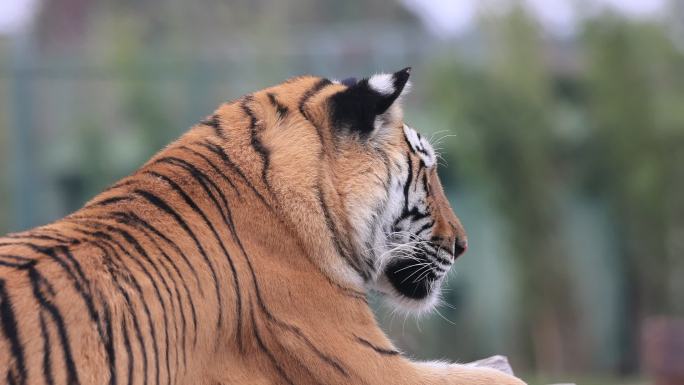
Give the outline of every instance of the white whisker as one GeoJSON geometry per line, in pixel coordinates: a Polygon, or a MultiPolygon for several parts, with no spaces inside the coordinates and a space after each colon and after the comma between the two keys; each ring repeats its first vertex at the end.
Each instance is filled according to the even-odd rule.
{"type": "Polygon", "coordinates": [[[435,308],[434,311],[443,319],[452,325],[457,326],[457,324],[452,321],[448,319],[440,313],[438,309],[435,308]]]}

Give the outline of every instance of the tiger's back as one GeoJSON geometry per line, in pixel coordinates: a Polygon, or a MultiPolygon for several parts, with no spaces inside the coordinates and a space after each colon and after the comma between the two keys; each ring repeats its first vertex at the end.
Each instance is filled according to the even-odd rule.
{"type": "MultiPolygon", "coordinates": [[[[236,226],[252,226],[240,220],[256,215],[273,229],[283,225],[269,219],[267,205],[241,202],[258,190],[248,182],[239,183],[243,169],[230,176],[217,166],[224,162],[224,153],[210,141],[197,142],[184,137],[135,174],[110,188],[77,212],[55,223],[0,239],[0,301],[4,339],[0,339],[0,376],[10,384],[43,383],[57,384],[178,383],[195,383],[207,368],[192,357],[234,353],[230,343],[217,348],[217,342],[224,338],[228,341],[236,340],[244,316],[246,296],[253,289],[239,279],[240,273],[249,276],[247,265],[233,259],[250,240],[238,238],[236,226]],[[174,168],[188,172],[176,178],[174,168]]],[[[209,127],[197,127],[197,131],[214,129],[209,127]]],[[[293,254],[297,246],[289,242],[293,254]]],[[[281,246],[287,247],[287,240],[281,240],[281,246]]]]}

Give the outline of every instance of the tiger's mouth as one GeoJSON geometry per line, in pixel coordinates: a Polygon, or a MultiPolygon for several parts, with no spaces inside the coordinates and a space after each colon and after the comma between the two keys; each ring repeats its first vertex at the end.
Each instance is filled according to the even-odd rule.
{"type": "Polygon", "coordinates": [[[432,292],[439,287],[440,282],[449,270],[451,263],[438,263],[435,261],[444,261],[448,259],[440,256],[434,255],[427,250],[422,250],[414,253],[412,255],[399,257],[388,263],[385,269],[385,274],[393,288],[400,294],[405,297],[416,300],[421,300],[429,297],[432,292]]]}

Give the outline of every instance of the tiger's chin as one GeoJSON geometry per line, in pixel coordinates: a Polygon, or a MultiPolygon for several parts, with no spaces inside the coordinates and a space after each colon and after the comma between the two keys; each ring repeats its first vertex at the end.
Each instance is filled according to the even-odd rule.
{"type": "Polygon", "coordinates": [[[421,267],[414,267],[415,261],[408,259],[398,259],[387,264],[382,275],[378,279],[376,288],[391,305],[395,309],[401,312],[419,316],[430,312],[439,304],[441,289],[445,276],[443,275],[438,275],[433,271],[417,270],[421,267]]]}

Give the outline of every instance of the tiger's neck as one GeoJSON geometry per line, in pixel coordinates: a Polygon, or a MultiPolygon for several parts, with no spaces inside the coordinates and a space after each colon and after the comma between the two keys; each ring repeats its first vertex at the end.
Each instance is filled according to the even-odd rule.
{"type": "MultiPolygon", "coordinates": [[[[325,260],[306,243],[321,237],[302,237],[291,229],[297,225],[281,211],[292,209],[262,178],[262,172],[242,161],[245,156],[238,156],[218,140],[189,135],[158,154],[139,170],[96,197],[81,210],[70,217],[75,226],[87,226],[92,230],[103,231],[113,238],[122,237],[125,249],[135,258],[150,259],[149,265],[175,264],[171,270],[182,276],[185,282],[194,284],[204,297],[202,314],[225,333],[237,336],[244,334],[240,321],[233,329],[228,319],[244,320],[250,306],[279,302],[268,298],[273,293],[307,291],[307,286],[298,286],[300,282],[280,282],[278,277],[299,277],[302,283],[320,279],[330,291],[363,300],[364,293],[329,273],[322,264],[325,260]],[[275,281],[279,287],[269,287],[275,281]]],[[[279,311],[288,312],[298,307],[291,304],[279,311]]],[[[321,244],[319,249],[333,256],[334,250],[325,251],[326,244],[321,244]]],[[[215,328],[210,328],[206,336],[216,335],[215,328]]],[[[308,214],[308,223],[316,224],[308,214]]]]}
{"type": "Polygon", "coordinates": [[[209,126],[199,126],[188,133],[178,142],[183,143],[197,143],[217,157],[218,167],[223,175],[216,175],[218,182],[222,182],[229,193],[237,193],[239,198],[234,204],[246,203],[249,207],[246,218],[256,221],[255,230],[264,230],[265,236],[272,239],[274,235],[273,229],[278,228],[279,236],[294,237],[306,255],[318,268],[332,280],[343,286],[352,288],[357,291],[364,291],[364,267],[349,237],[351,232],[341,203],[325,161],[313,152],[305,151],[291,155],[291,148],[297,146],[283,137],[285,128],[273,123],[257,124],[245,117],[241,110],[248,107],[259,116],[258,105],[254,103],[247,107],[242,101],[222,105],[209,121],[209,126]],[[274,226],[266,226],[259,221],[265,216],[279,220],[274,226]],[[242,120],[234,117],[244,116],[242,120]]]}

